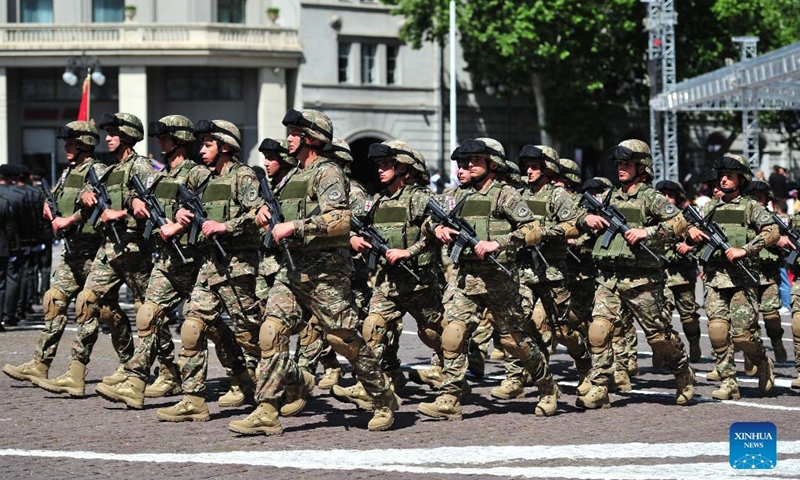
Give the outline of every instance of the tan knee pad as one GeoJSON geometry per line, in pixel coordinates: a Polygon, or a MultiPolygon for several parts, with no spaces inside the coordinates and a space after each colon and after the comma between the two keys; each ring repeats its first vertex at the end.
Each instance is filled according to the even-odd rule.
{"type": "Polygon", "coordinates": [[[187,317],[184,321],[181,328],[182,352],[185,355],[191,357],[197,355],[200,351],[200,347],[202,344],[202,340],[206,327],[205,323],[198,319],[191,317],[187,317]]]}
{"type": "Polygon", "coordinates": [[[546,321],[547,317],[546,312],[544,308],[540,302],[536,304],[536,305],[532,313],[531,318],[536,328],[536,330],[540,332],[549,331],[550,329],[548,322],[546,321]]]}
{"type": "Polygon", "coordinates": [[[441,339],[442,350],[445,358],[452,359],[457,357],[463,352],[465,340],[465,335],[467,331],[466,325],[458,321],[451,322],[444,328],[441,339]]]}
{"type": "Polygon", "coordinates": [[[795,343],[800,343],[800,313],[793,315],[791,327],[792,329],[793,339],[795,343]]]}
{"type": "Polygon", "coordinates": [[[361,348],[365,341],[352,330],[342,329],[336,329],[328,332],[326,338],[333,349],[336,353],[343,356],[352,364],[356,359],[361,348]]]}
{"type": "Polygon", "coordinates": [[[99,321],[112,327],[118,325],[124,318],[127,322],[127,318],[123,312],[119,304],[115,302],[114,304],[104,304],[100,305],[99,314],[99,321]]]}
{"type": "Polygon", "coordinates": [[[588,335],[588,339],[592,354],[593,353],[598,354],[610,347],[612,336],[614,329],[613,323],[609,320],[604,318],[594,318],[589,326],[588,335]]]}
{"type": "Polygon", "coordinates": [[[515,358],[526,362],[531,356],[530,346],[524,343],[518,343],[518,337],[510,333],[500,334],[500,342],[506,352],[515,358]]]}
{"type": "Polygon", "coordinates": [[[45,293],[43,297],[44,320],[48,321],[53,319],[60,315],[63,315],[67,313],[67,307],[69,303],[69,298],[62,293],[59,289],[53,288],[49,288],[45,293]]]}
{"type": "Polygon", "coordinates": [[[372,348],[382,343],[386,336],[386,322],[385,318],[377,314],[369,314],[364,321],[362,328],[362,335],[367,344],[372,348]]]}
{"type": "Polygon", "coordinates": [[[441,351],[442,345],[441,333],[431,327],[427,327],[422,329],[418,330],[418,336],[422,342],[424,344],[435,351],[441,351]]]}
{"type": "Polygon", "coordinates": [[[289,336],[291,332],[276,318],[269,317],[261,324],[259,335],[259,343],[262,358],[269,358],[278,353],[288,352],[289,348],[289,336]]]}
{"type": "Polygon", "coordinates": [[[677,350],[677,346],[675,340],[667,337],[664,333],[660,332],[646,338],[653,351],[659,354],[663,358],[667,360],[673,358],[677,350]]]}
{"type": "Polygon", "coordinates": [[[153,302],[146,301],[139,309],[136,313],[136,324],[139,338],[143,338],[149,336],[155,331],[155,321],[158,316],[161,313],[158,305],[153,302]]]}
{"type": "Polygon", "coordinates": [[[97,302],[97,296],[91,290],[84,289],[77,295],[75,308],[76,312],[76,319],[78,323],[83,323],[99,316],[99,308],[97,302]]]}
{"type": "Polygon", "coordinates": [[[730,327],[727,320],[715,318],[716,319],[710,319],[708,323],[708,333],[710,342],[715,352],[722,353],[727,350],[729,343],[729,337],[730,327]]]}

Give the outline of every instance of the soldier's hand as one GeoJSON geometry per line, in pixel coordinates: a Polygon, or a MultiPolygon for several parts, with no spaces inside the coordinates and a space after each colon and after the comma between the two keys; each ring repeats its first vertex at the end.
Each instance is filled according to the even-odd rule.
{"type": "Polygon", "coordinates": [[[479,258],[484,259],[488,255],[492,254],[500,249],[500,244],[495,241],[479,241],[474,250],[476,254],[479,258]]]}
{"type": "Polygon", "coordinates": [[[53,230],[56,234],[61,230],[66,229],[70,227],[75,223],[75,219],[70,216],[68,217],[59,217],[52,220],[51,223],[53,230]]]}
{"type": "Polygon", "coordinates": [[[293,222],[284,222],[275,226],[272,232],[273,238],[276,242],[280,242],[283,238],[289,238],[294,235],[296,229],[293,222]]]}
{"type": "Polygon", "coordinates": [[[791,241],[788,236],[785,236],[781,235],[777,243],[777,246],[781,248],[787,248],[792,250],[796,249],[794,245],[791,241]]]}
{"type": "Polygon", "coordinates": [[[744,249],[740,248],[731,248],[726,250],[725,254],[728,260],[733,263],[737,260],[745,257],[747,253],[744,249]]]}
{"type": "Polygon", "coordinates": [[[145,202],[138,198],[134,198],[132,202],[132,207],[134,217],[140,219],[144,219],[149,217],[149,212],[145,202]]]}
{"type": "Polygon", "coordinates": [[[590,214],[585,217],[584,223],[585,222],[587,226],[593,230],[602,230],[606,228],[611,224],[601,216],[592,214],[590,214]]]}
{"type": "Polygon", "coordinates": [[[84,192],[80,197],[80,203],[84,206],[89,208],[94,207],[97,203],[97,198],[94,192],[84,192]]]}
{"type": "Polygon", "coordinates": [[[708,240],[710,238],[706,234],[702,232],[699,228],[693,226],[688,229],[688,235],[692,240],[693,242],[698,243],[708,240]]]}
{"type": "Polygon", "coordinates": [[[159,228],[159,235],[162,239],[166,241],[170,238],[183,231],[183,227],[181,224],[173,222],[167,218],[166,220],[167,223],[159,228]]]}
{"type": "Polygon", "coordinates": [[[693,250],[693,247],[684,242],[682,242],[677,244],[676,248],[676,252],[681,255],[685,256],[693,250]]]}
{"type": "Polygon", "coordinates": [[[395,265],[399,261],[406,259],[411,259],[411,254],[407,250],[401,249],[391,249],[386,252],[386,257],[390,264],[395,265]]]}
{"type": "Polygon", "coordinates": [[[625,232],[624,236],[627,242],[632,245],[636,245],[638,242],[643,241],[647,239],[647,231],[643,228],[632,228],[625,232]]]}
{"type": "Polygon", "coordinates": [[[572,246],[576,245],[576,243],[577,243],[575,238],[568,238],[566,241],[567,245],[572,246]]]}
{"type": "Polygon", "coordinates": [[[190,226],[193,218],[194,218],[194,214],[187,209],[180,208],[176,214],[176,219],[180,225],[186,227],[190,226]]]}
{"type": "Polygon", "coordinates": [[[126,210],[119,210],[105,209],[101,215],[101,220],[106,223],[113,222],[124,218],[128,215],[126,210]]]}
{"type": "Polygon", "coordinates": [[[203,235],[207,238],[217,234],[224,234],[228,232],[226,224],[211,220],[207,220],[209,221],[204,222],[201,228],[203,235]]]}
{"type": "Polygon", "coordinates": [[[459,231],[442,225],[438,225],[434,230],[436,238],[441,242],[447,244],[451,243],[453,240],[453,236],[458,235],[459,231]]]}
{"type": "Polygon", "coordinates": [[[358,236],[350,236],[350,243],[352,250],[358,253],[365,253],[369,251],[373,246],[362,237],[358,236]]]}
{"type": "Polygon", "coordinates": [[[46,201],[43,205],[43,217],[47,220],[51,222],[54,218],[48,203],[46,201]]]}
{"type": "Polygon", "coordinates": [[[255,220],[257,227],[264,227],[268,225],[271,218],[271,213],[266,205],[260,207],[256,215],[255,220]]]}

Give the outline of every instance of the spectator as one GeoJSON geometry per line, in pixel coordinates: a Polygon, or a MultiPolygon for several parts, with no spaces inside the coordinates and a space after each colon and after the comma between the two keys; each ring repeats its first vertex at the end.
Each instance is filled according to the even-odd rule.
{"type": "Polygon", "coordinates": [[[773,166],[773,171],[769,177],[769,184],[775,198],[778,199],[786,199],[788,192],[787,186],[788,180],[786,174],[786,170],[782,167],[778,165],[773,166]]]}

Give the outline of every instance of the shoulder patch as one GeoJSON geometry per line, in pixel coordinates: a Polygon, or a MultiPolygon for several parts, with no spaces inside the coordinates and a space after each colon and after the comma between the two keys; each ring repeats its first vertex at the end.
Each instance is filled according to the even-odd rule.
{"type": "Polygon", "coordinates": [[[342,198],[343,194],[343,192],[338,188],[332,188],[328,194],[328,198],[332,201],[337,201],[342,198]]]}
{"type": "Polygon", "coordinates": [[[253,185],[249,184],[246,186],[245,197],[249,202],[253,202],[258,198],[259,194],[258,188],[253,185]]]}
{"type": "Polygon", "coordinates": [[[525,202],[520,202],[515,212],[515,215],[519,217],[525,217],[530,216],[533,214],[532,213],[525,202]]]}

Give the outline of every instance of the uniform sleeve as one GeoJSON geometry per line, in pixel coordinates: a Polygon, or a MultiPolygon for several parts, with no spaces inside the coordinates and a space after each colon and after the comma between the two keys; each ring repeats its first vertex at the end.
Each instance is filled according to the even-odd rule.
{"type": "Polygon", "coordinates": [[[305,219],[294,221],[295,229],[295,236],[304,240],[307,236],[324,237],[332,237],[349,235],[351,213],[348,196],[348,183],[342,170],[332,162],[321,166],[316,175],[316,181],[313,187],[312,198],[316,198],[319,205],[319,214],[313,215],[305,219]]]}
{"type": "Polygon", "coordinates": [[[751,226],[757,233],[755,237],[743,247],[748,256],[752,256],[764,248],[773,246],[780,239],[780,232],[778,226],[767,209],[753,200],[749,212],[748,219],[751,226]]]}
{"type": "Polygon", "coordinates": [[[543,228],[543,236],[546,238],[576,238],[581,233],[576,229],[577,213],[572,198],[566,190],[558,188],[552,197],[552,205],[553,219],[556,223],[549,227],[543,228]]]}
{"type": "Polygon", "coordinates": [[[662,242],[672,242],[682,238],[686,235],[687,229],[687,222],[679,209],[671,203],[664,195],[659,192],[655,192],[646,204],[648,217],[653,218],[656,224],[647,226],[645,228],[648,238],[656,238],[662,242]]]}
{"type": "Polygon", "coordinates": [[[226,227],[229,233],[236,235],[241,234],[248,225],[255,226],[255,219],[256,213],[260,207],[264,205],[264,201],[260,193],[258,180],[253,170],[246,166],[242,166],[237,169],[236,182],[236,196],[235,201],[238,206],[238,214],[233,218],[225,222],[226,227]]]}
{"type": "MultiPolygon", "coordinates": [[[[426,219],[425,213],[429,199],[433,197],[433,192],[426,188],[415,188],[410,203],[410,223],[414,225],[422,227],[426,219]]],[[[428,245],[435,241],[428,238],[425,234],[421,234],[418,240],[407,249],[411,256],[415,257],[425,250],[428,245]]]]}
{"type": "Polygon", "coordinates": [[[533,214],[519,193],[510,186],[505,186],[498,197],[497,208],[499,214],[511,223],[512,229],[511,234],[499,236],[494,239],[500,244],[501,249],[514,252],[525,246],[532,246],[541,242],[543,233],[540,223],[534,220],[533,214]]]}
{"type": "Polygon", "coordinates": [[[130,168],[129,175],[126,186],[127,190],[125,194],[124,203],[123,203],[131,215],[132,213],[132,204],[133,200],[139,198],[137,193],[133,185],[133,176],[136,175],[144,186],[150,185],[152,182],[155,175],[155,172],[151,163],[147,158],[140,156],[133,160],[133,164],[130,168]]]}

